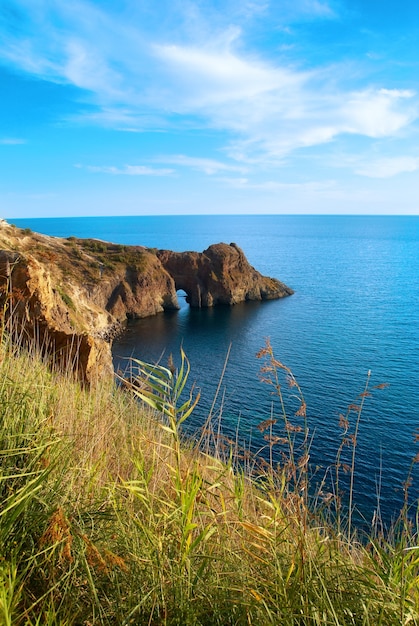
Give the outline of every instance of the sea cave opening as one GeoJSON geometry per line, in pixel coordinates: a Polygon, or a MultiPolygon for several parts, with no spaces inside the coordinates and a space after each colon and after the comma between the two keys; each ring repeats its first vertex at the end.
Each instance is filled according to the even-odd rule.
{"type": "Polygon", "coordinates": [[[179,306],[179,313],[181,313],[189,309],[189,305],[187,301],[188,294],[182,289],[178,289],[176,293],[177,293],[177,297],[179,306]]]}

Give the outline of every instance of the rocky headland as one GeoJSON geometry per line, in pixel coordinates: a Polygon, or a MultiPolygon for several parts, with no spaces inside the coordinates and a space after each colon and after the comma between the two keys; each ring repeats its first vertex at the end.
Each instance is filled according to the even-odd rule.
{"type": "Polygon", "coordinates": [[[38,343],[58,364],[71,365],[77,372],[81,380],[91,383],[99,376],[112,372],[111,342],[127,320],[154,315],[166,310],[179,308],[176,291],[182,288],[187,294],[186,300],[192,307],[210,307],[221,304],[231,305],[249,300],[264,300],[280,298],[293,294],[292,290],[277,279],[263,276],[249,264],[242,250],[235,244],[216,243],[202,252],[176,252],[109,243],[94,239],[60,238],[34,233],[27,229],[20,229],[4,221],[0,221],[0,315],[20,339],[37,339],[38,343]]]}

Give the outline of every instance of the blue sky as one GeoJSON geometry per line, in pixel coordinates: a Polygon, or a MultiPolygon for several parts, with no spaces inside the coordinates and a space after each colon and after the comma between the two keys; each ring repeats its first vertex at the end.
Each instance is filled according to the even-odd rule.
{"type": "Polygon", "coordinates": [[[230,213],[316,213],[419,214],[419,1],[413,0],[154,0],[0,0],[0,216],[8,218],[53,216],[230,213]]]}

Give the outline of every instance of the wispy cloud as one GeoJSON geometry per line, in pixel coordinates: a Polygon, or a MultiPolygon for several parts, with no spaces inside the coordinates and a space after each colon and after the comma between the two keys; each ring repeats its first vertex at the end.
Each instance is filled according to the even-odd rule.
{"type": "Polygon", "coordinates": [[[241,166],[228,164],[224,162],[208,158],[192,157],[180,154],[178,155],[169,155],[161,157],[157,160],[164,163],[186,167],[200,171],[208,175],[216,174],[223,171],[240,172],[245,172],[248,168],[241,166]]]}
{"type": "Polygon", "coordinates": [[[337,2],[332,2],[324,0],[298,0],[294,2],[291,0],[285,0],[283,7],[289,20],[294,20],[303,18],[310,19],[316,18],[319,19],[334,19],[338,17],[338,13],[337,2]]]}
{"type": "Polygon", "coordinates": [[[220,180],[230,186],[237,189],[273,192],[288,191],[297,191],[309,193],[323,192],[335,188],[336,184],[334,180],[320,181],[315,181],[297,182],[293,183],[269,180],[267,181],[255,182],[248,178],[244,177],[224,177],[219,179],[220,180]]]}
{"type": "Polygon", "coordinates": [[[410,103],[416,96],[415,92],[410,90],[384,89],[368,89],[361,92],[351,94],[341,110],[343,121],[342,130],[349,132],[376,138],[391,136],[410,123],[417,117],[419,112],[417,99],[410,103]]]}
{"type": "Polygon", "coordinates": [[[27,142],[23,139],[19,138],[0,138],[0,145],[19,145],[24,144],[27,142]]]}
{"type": "MultiPolygon", "coordinates": [[[[285,68],[271,66],[258,60],[248,59],[237,54],[232,48],[233,41],[229,38],[227,42],[221,44],[218,49],[204,49],[200,47],[174,45],[154,46],[155,57],[162,63],[161,69],[169,82],[168,86],[176,99],[171,104],[189,112],[196,111],[219,117],[218,107],[230,103],[241,103],[248,110],[246,103],[262,96],[274,93],[281,97],[278,102],[280,106],[284,99],[283,92],[288,89],[296,90],[304,81],[305,75],[291,71],[285,68]]],[[[257,101],[253,104],[258,105],[257,101]]]]}
{"type": "Polygon", "coordinates": [[[419,157],[403,156],[398,156],[392,157],[378,159],[365,163],[356,169],[355,172],[360,175],[373,178],[389,178],[404,173],[414,172],[419,170],[419,157]]]}
{"type": "Polygon", "coordinates": [[[100,173],[114,175],[141,176],[170,176],[174,173],[174,169],[162,168],[155,168],[142,165],[124,165],[123,167],[107,166],[83,166],[76,163],[75,167],[86,170],[93,173],[100,173]]]}
{"type": "MultiPolygon", "coordinates": [[[[13,19],[5,11],[0,16],[3,37],[0,46],[0,58],[9,65],[44,79],[77,87],[89,105],[89,109],[78,114],[77,119],[128,131],[188,128],[216,130],[224,137],[225,149],[230,159],[243,163],[278,163],[292,153],[354,135],[376,140],[396,136],[415,121],[419,114],[419,99],[414,90],[364,84],[360,87],[346,76],[345,67],[338,64],[314,68],[303,63],[292,63],[279,56],[264,56],[246,44],[246,30],[253,17],[261,13],[282,15],[278,8],[283,8],[284,19],[336,19],[338,12],[339,0],[291,0],[264,2],[226,0],[224,11],[211,10],[197,2],[163,1],[157,12],[151,0],[138,4],[129,2],[96,4],[88,0],[74,0],[70,3],[40,1],[28,4],[25,0],[9,0],[8,5],[14,8],[13,19]]],[[[173,164],[188,166],[210,173],[232,168],[210,160],[187,160],[193,157],[174,157],[173,164]]],[[[143,166],[126,166],[122,168],[95,169],[112,174],[169,176],[173,170],[157,170],[143,166]]],[[[362,75],[362,68],[353,73],[362,75]]]]}
{"type": "MultiPolygon", "coordinates": [[[[374,139],[396,136],[399,132],[415,120],[418,114],[418,103],[413,92],[400,92],[396,90],[366,89],[362,91],[342,93],[329,93],[312,91],[304,86],[299,93],[300,97],[292,100],[286,110],[281,112],[277,110],[277,98],[273,103],[267,116],[254,124],[253,131],[247,138],[230,142],[229,154],[238,159],[247,160],[259,156],[260,160],[280,158],[294,151],[328,143],[341,136],[356,135],[374,139]]],[[[240,111],[236,111],[236,119],[240,111]]]]}

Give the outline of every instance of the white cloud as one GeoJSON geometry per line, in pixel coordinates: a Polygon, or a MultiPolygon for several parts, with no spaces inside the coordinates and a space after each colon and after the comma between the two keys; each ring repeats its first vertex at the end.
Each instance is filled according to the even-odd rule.
{"type": "Polygon", "coordinates": [[[337,15],[328,2],[317,0],[304,0],[299,3],[297,1],[296,6],[297,10],[309,14],[313,16],[325,18],[335,18],[337,15]]]}
{"type": "Polygon", "coordinates": [[[208,175],[212,175],[222,171],[243,172],[248,168],[242,166],[227,164],[217,160],[208,158],[192,157],[180,154],[178,155],[169,155],[162,157],[158,160],[164,163],[188,167],[203,172],[208,175]]]}
{"type": "MultiPolygon", "coordinates": [[[[21,20],[11,28],[5,28],[0,50],[0,58],[17,68],[45,79],[72,85],[80,89],[89,105],[89,110],[70,119],[105,125],[119,130],[134,131],[190,128],[221,131],[225,136],[226,151],[230,158],[246,163],[278,163],[293,152],[331,142],[342,136],[357,135],[372,139],[379,139],[396,136],[418,118],[418,97],[413,91],[365,86],[357,89],[346,85],[344,69],[337,62],[334,66],[308,70],[285,62],[281,56],[268,58],[247,49],[244,29],[251,16],[280,9],[277,2],[263,3],[247,2],[243,11],[238,0],[226,1],[226,13],[213,11],[197,2],[162,2],[158,12],[151,1],[145,0],[141,4],[122,2],[111,12],[112,3],[96,4],[87,0],[74,0],[70,3],[40,1],[28,4],[26,0],[11,0],[11,4],[21,9],[21,20]]],[[[335,2],[323,0],[283,0],[285,14],[319,19],[336,17],[335,2]]],[[[228,169],[208,160],[207,164],[189,161],[189,166],[211,173],[228,169]]],[[[173,170],[156,170],[142,166],[132,166],[143,168],[130,175],[168,175],[173,170]]],[[[126,168],[109,168],[107,173],[130,174],[126,168]]]]}
{"type": "Polygon", "coordinates": [[[339,18],[341,0],[271,0],[266,10],[271,19],[282,24],[291,24],[301,22],[308,22],[330,20],[339,18]]]}
{"type": "Polygon", "coordinates": [[[284,92],[289,89],[293,90],[304,81],[304,74],[299,74],[280,67],[274,67],[256,60],[241,57],[229,48],[214,50],[183,46],[157,46],[154,51],[163,64],[162,70],[166,76],[172,89],[172,103],[181,110],[192,112],[203,112],[209,115],[218,115],[218,106],[224,106],[230,102],[242,104],[248,114],[248,101],[252,101],[258,106],[257,98],[274,93],[284,92]]]}
{"type": "Polygon", "coordinates": [[[342,109],[343,126],[350,133],[363,135],[374,138],[384,137],[393,135],[413,121],[418,114],[418,105],[416,101],[411,107],[401,105],[400,100],[413,99],[416,93],[406,90],[390,90],[386,89],[368,90],[358,93],[348,94],[348,99],[342,109]]]}
{"type": "Polygon", "coordinates": [[[27,142],[23,139],[17,138],[0,138],[0,145],[19,145],[24,144],[27,142]]]}
{"type": "Polygon", "coordinates": [[[75,167],[87,170],[94,173],[102,173],[114,175],[143,176],[169,176],[174,173],[174,169],[162,168],[156,168],[140,165],[124,165],[123,167],[107,166],[83,166],[78,163],[75,167]]]}
{"type": "Polygon", "coordinates": [[[61,70],[67,82],[77,87],[91,91],[99,94],[107,100],[116,100],[122,98],[123,96],[120,86],[121,80],[117,72],[112,70],[107,61],[102,55],[100,50],[96,51],[92,45],[87,41],[74,38],[69,38],[65,43],[63,63],[61,70]]]}
{"type": "Polygon", "coordinates": [[[402,173],[414,172],[419,170],[419,157],[401,156],[397,157],[383,158],[368,162],[362,165],[355,170],[356,173],[363,176],[374,178],[389,178],[402,173]]]}
{"type": "MultiPolygon", "coordinates": [[[[283,102],[282,111],[278,106],[278,100],[273,98],[271,103],[265,97],[264,102],[268,113],[259,120],[254,119],[254,123],[246,138],[232,141],[229,148],[229,155],[239,160],[250,161],[278,160],[296,150],[321,145],[332,141],[341,136],[355,135],[377,139],[397,136],[400,132],[418,117],[418,103],[413,92],[406,92],[366,89],[362,91],[342,93],[328,93],[320,90],[317,94],[307,82],[287,102],[283,102]]],[[[229,111],[237,126],[241,109],[230,107],[229,111]]]]}
{"type": "Polygon", "coordinates": [[[268,180],[269,181],[254,182],[248,178],[244,177],[221,177],[219,180],[236,189],[276,192],[297,191],[309,194],[327,191],[335,188],[336,184],[334,180],[297,182],[293,183],[268,180]]]}

